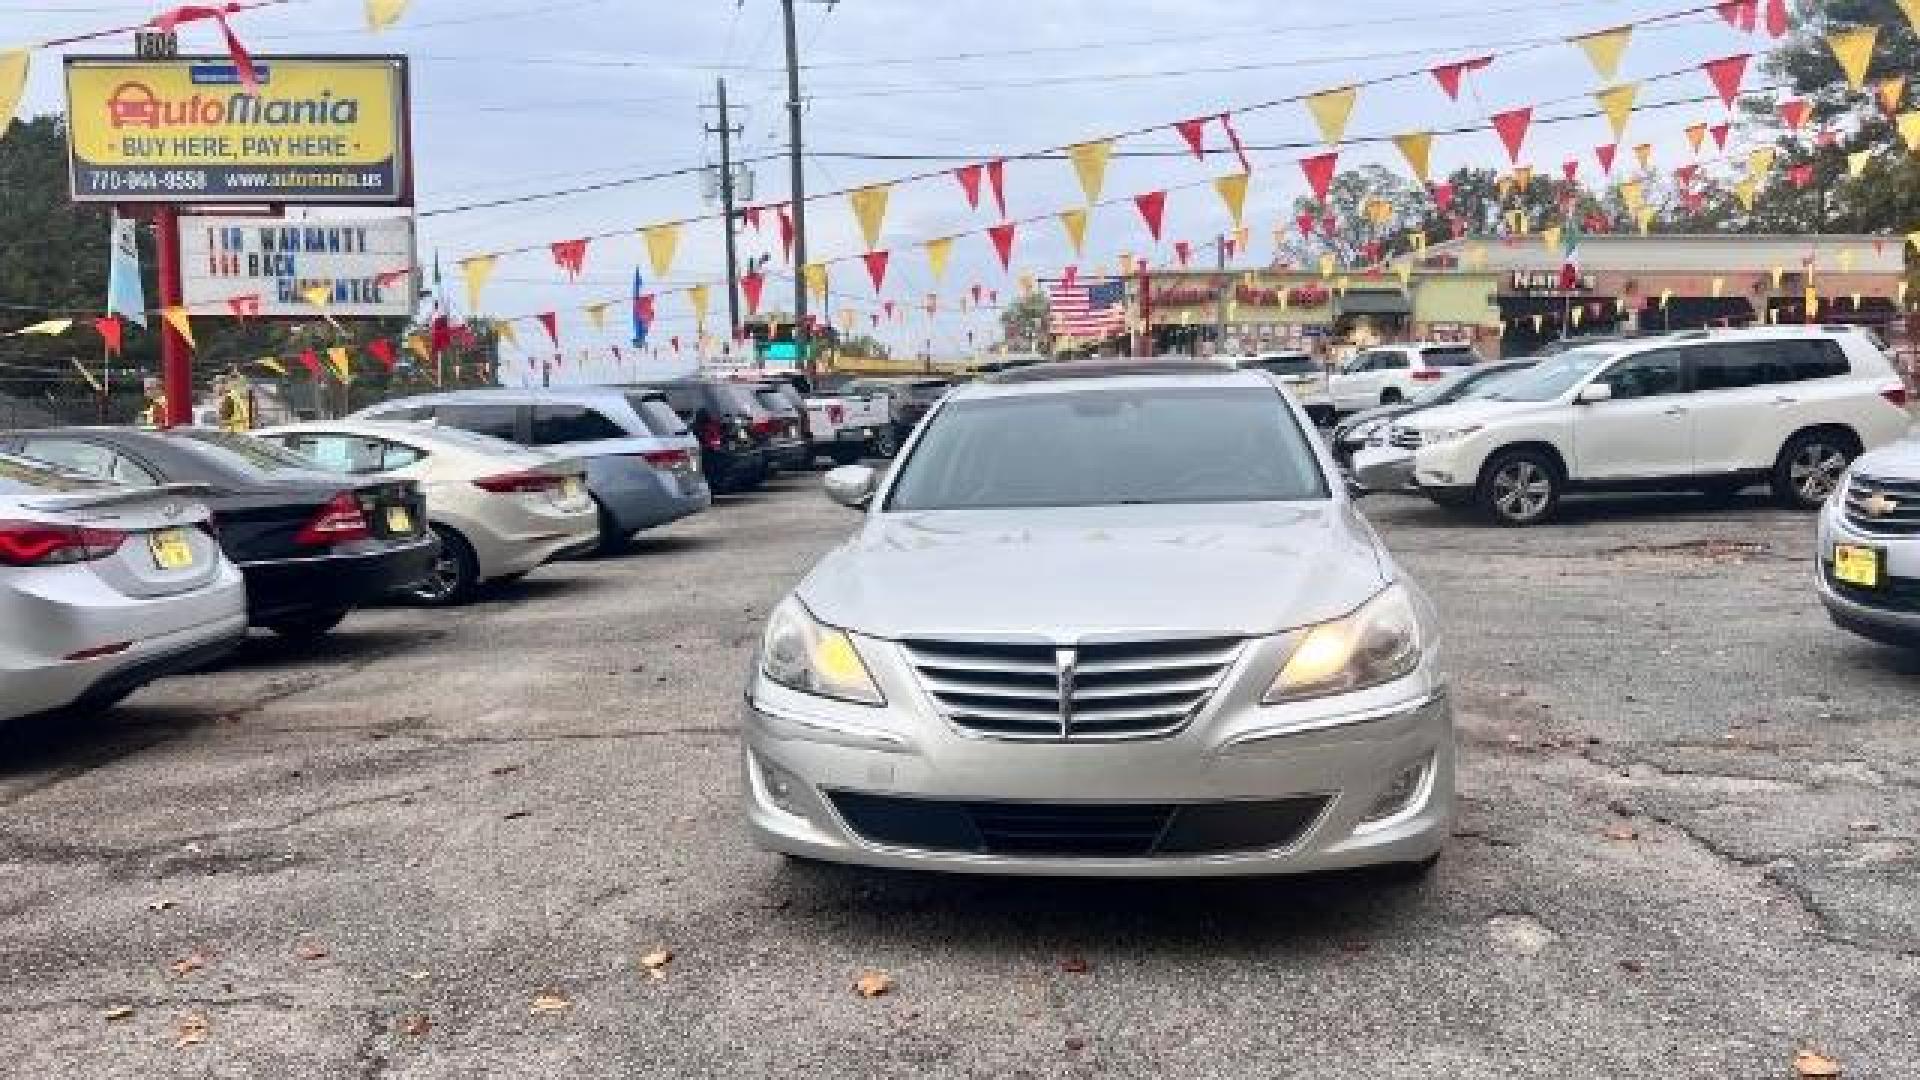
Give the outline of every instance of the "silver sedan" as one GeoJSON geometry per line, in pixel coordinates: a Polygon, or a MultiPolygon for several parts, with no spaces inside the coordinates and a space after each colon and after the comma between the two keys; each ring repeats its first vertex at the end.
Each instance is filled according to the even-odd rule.
{"type": "Polygon", "coordinates": [[[83,479],[31,460],[0,455],[0,720],[59,710],[106,708],[157,678],[203,666],[236,646],[246,633],[245,589],[240,574],[207,528],[208,515],[185,488],[134,489],[83,479]]]}

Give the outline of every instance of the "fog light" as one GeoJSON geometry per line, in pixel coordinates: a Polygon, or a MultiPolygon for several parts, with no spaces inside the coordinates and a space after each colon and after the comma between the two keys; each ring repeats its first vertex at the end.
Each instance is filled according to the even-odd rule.
{"type": "Polygon", "coordinates": [[[1404,813],[1415,803],[1421,794],[1431,765],[1431,757],[1424,761],[1403,768],[1369,808],[1363,818],[1363,824],[1376,824],[1404,813]]]}
{"type": "Polygon", "coordinates": [[[805,786],[790,773],[762,757],[756,757],[764,788],[772,802],[781,810],[795,816],[806,817],[801,805],[800,798],[805,786]]]}

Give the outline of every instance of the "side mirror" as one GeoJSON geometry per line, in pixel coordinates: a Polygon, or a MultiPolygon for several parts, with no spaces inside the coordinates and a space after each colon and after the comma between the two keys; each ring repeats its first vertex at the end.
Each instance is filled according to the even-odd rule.
{"type": "Polygon", "coordinates": [[[837,503],[853,509],[864,509],[871,499],[878,482],[878,473],[874,468],[858,465],[834,468],[825,475],[824,484],[828,496],[837,503]]]}
{"type": "Polygon", "coordinates": [[[1581,389],[1576,399],[1579,404],[1594,404],[1613,400],[1613,389],[1610,384],[1602,383],[1590,383],[1581,389]]]}

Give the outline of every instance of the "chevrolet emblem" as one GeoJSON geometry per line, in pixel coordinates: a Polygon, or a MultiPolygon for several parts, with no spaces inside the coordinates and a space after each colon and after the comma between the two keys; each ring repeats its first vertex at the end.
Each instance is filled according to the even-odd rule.
{"type": "Polygon", "coordinates": [[[1877,492],[1862,500],[1859,505],[1861,510],[1868,516],[1875,519],[1887,517],[1897,511],[1902,506],[1900,502],[1889,497],[1883,493],[1877,492]]]}

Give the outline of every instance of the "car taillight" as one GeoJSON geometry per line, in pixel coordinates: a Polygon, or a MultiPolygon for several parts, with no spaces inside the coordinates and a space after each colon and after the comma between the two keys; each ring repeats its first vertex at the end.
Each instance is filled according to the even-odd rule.
{"type": "Polygon", "coordinates": [[[688,465],[690,461],[690,454],[685,450],[662,451],[648,452],[640,455],[648,464],[657,468],[671,469],[682,468],[688,465]]]}
{"type": "Polygon", "coordinates": [[[516,471],[477,478],[472,482],[481,489],[494,493],[534,493],[557,490],[563,486],[564,478],[558,475],[534,471],[516,471]]]}
{"type": "Polygon", "coordinates": [[[324,546],[364,539],[370,535],[369,525],[354,494],[350,492],[340,492],[332,497],[296,535],[295,542],[307,546],[324,546]]]}
{"type": "Polygon", "coordinates": [[[836,427],[841,426],[845,420],[845,411],[844,407],[836,404],[828,406],[827,413],[830,423],[836,427]]]}
{"type": "Polygon", "coordinates": [[[1909,397],[1908,389],[1904,386],[1883,390],[1881,396],[1891,404],[1900,408],[1907,408],[1909,397]]]}
{"type": "Polygon", "coordinates": [[[1444,376],[1444,372],[1434,369],[1422,369],[1411,372],[1412,380],[1424,382],[1441,380],[1444,376]]]}
{"type": "Polygon", "coordinates": [[[711,450],[718,450],[722,447],[724,440],[724,429],[718,421],[711,419],[707,419],[696,425],[696,435],[702,445],[711,450]]]}
{"type": "Polygon", "coordinates": [[[117,551],[126,538],[126,533],[114,530],[68,527],[55,524],[0,520],[0,564],[18,567],[59,565],[86,562],[104,558],[117,551]]]}
{"type": "Polygon", "coordinates": [[[757,436],[771,436],[776,430],[775,422],[769,418],[762,418],[751,421],[750,430],[757,436]]]}

